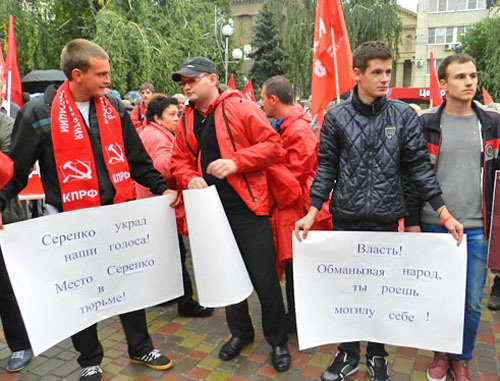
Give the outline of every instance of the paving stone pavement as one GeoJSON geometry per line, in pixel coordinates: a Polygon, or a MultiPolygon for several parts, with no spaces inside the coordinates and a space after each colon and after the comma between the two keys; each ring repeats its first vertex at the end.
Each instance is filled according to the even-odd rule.
{"type": "MultiPolygon", "coordinates": [[[[165,372],[158,372],[139,365],[131,365],[126,354],[127,348],[122,328],[117,317],[99,323],[99,337],[105,349],[102,367],[104,371],[103,379],[107,381],[152,381],[156,380],[169,381],[192,380],[227,381],[302,380],[317,380],[329,364],[336,349],[336,345],[327,345],[304,351],[298,351],[296,334],[290,334],[289,345],[292,356],[292,366],[288,372],[278,374],[273,368],[270,361],[270,347],[263,338],[258,300],[254,295],[250,299],[250,310],[256,330],[255,342],[243,350],[242,355],[229,362],[223,362],[218,357],[218,351],[229,335],[225,321],[223,309],[217,309],[213,317],[198,319],[178,317],[176,303],[163,306],[148,308],[147,313],[149,330],[156,346],[175,362],[174,368],[165,372]]],[[[33,359],[27,367],[19,373],[10,374],[5,371],[10,354],[2,330],[0,330],[0,381],[54,381],[63,380],[74,381],[79,379],[79,367],[76,361],[77,355],[73,348],[70,340],[66,340],[33,359]]],[[[500,351],[500,311],[493,313],[486,308],[487,297],[483,297],[483,310],[474,359],[471,363],[471,372],[476,381],[500,381],[499,373],[500,351]]],[[[426,380],[425,371],[433,356],[433,352],[403,347],[387,346],[392,381],[414,381],[426,380]]],[[[352,376],[351,380],[369,380],[363,358],[359,372],[352,376]]],[[[491,277],[488,277],[487,287],[491,284],[491,277]]],[[[485,296],[489,289],[485,287],[485,296]]]]}

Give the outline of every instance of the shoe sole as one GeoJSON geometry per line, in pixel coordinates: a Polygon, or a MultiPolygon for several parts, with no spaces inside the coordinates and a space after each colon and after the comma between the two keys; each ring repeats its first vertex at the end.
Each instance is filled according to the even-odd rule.
{"type": "Polygon", "coordinates": [[[25,368],[27,366],[25,365],[19,368],[13,369],[6,368],[7,372],[12,373],[18,372],[25,368]]]}
{"type": "Polygon", "coordinates": [[[135,364],[143,365],[155,370],[167,370],[173,367],[174,364],[172,360],[167,364],[163,365],[155,366],[139,360],[129,359],[130,363],[135,364]]]}
{"type": "Polygon", "coordinates": [[[443,378],[434,378],[429,375],[429,371],[427,369],[426,374],[426,376],[428,381],[445,381],[447,377],[447,372],[443,378]]]}

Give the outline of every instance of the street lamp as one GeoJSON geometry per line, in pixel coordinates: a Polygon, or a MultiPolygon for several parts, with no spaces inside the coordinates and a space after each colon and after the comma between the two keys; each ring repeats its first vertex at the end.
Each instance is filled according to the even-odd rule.
{"type": "Polygon", "coordinates": [[[225,84],[229,83],[228,82],[228,64],[229,44],[229,38],[233,33],[233,28],[231,25],[227,24],[223,26],[222,31],[222,32],[225,37],[225,84]]]}
{"type": "Polygon", "coordinates": [[[243,53],[241,49],[237,48],[235,48],[232,52],[232,57],[235,61],[239,61],[243,56],[243,53]]]}

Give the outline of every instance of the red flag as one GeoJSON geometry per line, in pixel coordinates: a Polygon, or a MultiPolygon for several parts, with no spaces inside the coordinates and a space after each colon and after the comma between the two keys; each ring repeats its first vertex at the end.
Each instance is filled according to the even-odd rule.
{"type": "Polygon", "coordinates": [[[229,89],[233,90],[237,90],[235,83],[233,73],[232,75],[231,73],[230,78],[228,82],[228,85],[229,89]]]}
{"type": "Polygon", "coordinates": [[[493,99],[484,87],[482,87],[483,104],[486,105],[490,105],[488,104],[494,103],[493,99]]]}
{"type": "Polygon", "coordinates": [[[8,41],[6,58],[5,67],[7,83],[8,88],[7,91],[7,99],[9,99],[9,91],[10,93],[10,101],[16,104],[21,107],[23,106],[21,81],[18,66],[17,57],[16,42],[15,37],[13,16],[9,15],[8,41]]]}
{"type": "Polygon", "coordinates": [[[352,55],[340,0],[318,0],[316,9],[313,62],[311,90],[312,96],[310,108],[313,116],[321,110],[325,110],[330,101],[352,89],[355,84],[354,80],[351,74],[352,70],[352,55]],[[335,69],[332,39],[332,34],[334,34],[337,67],[335,69]],[[337,92],[336,77],[338,80],[338,95],[337,92]]]}
{"type": "Polygon", "coordinates": [[[429,61],[430,69],[430,93],[429,97],[430,103],[430,107],[435,107],[439,106],[444,102],[441,95],[441,91],[436,73],[434,65],[433,54],[431,51],[430,56],[430,63],[429,61]]]}
{"type": "Polygon", "coordinates": [[[6,82],[5,62],[3,57],[3,53],[1,47],[0,46],[0,98],[4,98],[6,93],[6,87],[7,81],[6,82]]]}
{"type": "Polygon", "coordinates": [[[243,95],[248,99],[254,102],[256,101],[252,83],[252,78],[250,78],[244,89],[242,91],[243,95]]]}

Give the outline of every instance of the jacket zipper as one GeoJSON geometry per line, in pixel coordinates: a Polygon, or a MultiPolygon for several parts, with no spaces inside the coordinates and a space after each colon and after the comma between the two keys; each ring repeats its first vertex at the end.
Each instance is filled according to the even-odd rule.
{"type": "MultiPolygon", "coordinates": [[[[222,111],[223,117],[233,148],[236,153],[238,151],[237,150],[233,136],[230,128],[225,110],[225,102],[223,99],[222,104],[222,111]]],[[[243,178],[249,193],[251,197],[254,202],[259,201],[254,196],[245,173],[241,174],[243,178]]]]}

